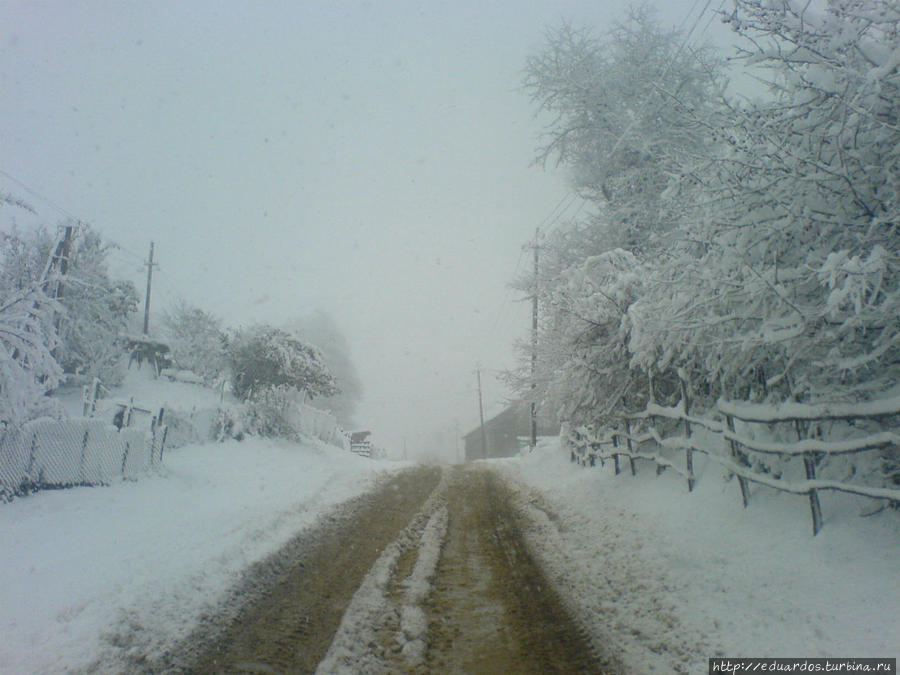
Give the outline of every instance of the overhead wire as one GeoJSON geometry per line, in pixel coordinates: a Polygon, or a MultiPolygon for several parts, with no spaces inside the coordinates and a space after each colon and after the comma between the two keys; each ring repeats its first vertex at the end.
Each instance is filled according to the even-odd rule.
{"type": "MultiPolygon", "coordinates": [[[[68,210],[64,208],[46,196],[41,192],[30,186],[4,169],[0,169],[0,174],[18,186],[30,195],[38,199],[60,214],[72,221],[79,223],[90,223],[91,221],[87,219],[80,218],[68,210]]],[[[135,260],[126,262],[120,259],[119,263],[132,264],[136,261],[143,266],[146,262],[144,256],[124,246],[110,237],[104,235],[105,240],[112,246],[111,251],[116,251],[132,257],[135,260]]]]}
{"type": "MultiPolygon", "coordinates": [[[[674,64],[678,61],[699,23],[711,4],[712,0],[706,0],[702,9],[695,19],[689,31],[688,31],[673,58],[669,59],[665,69],[660,77],[661,82],[665,80],[674,64]]],[[[608,154],[614,154],[629,135],[639,120],[643,118],[643,114],[635,114],[625,130],[619,136],[608,154]]],[[[645,96],[645,100],[639,108],[639,113],[645,112],[649,105],[649,96],[645,96]]],[[[690,9],[686,17],[690,15],[690,9]]]]}
{"type": "Polygon", "coordinates": [[[694,0],[689,10],[684,16],[681,21],[677,29],[679,33],[684,27],[691,15],[699,4],[700,0],[694,0]]]}
{"type": "MultiPolygon", "coordinates": [[[[104,237],[111,246],[107,253],[109,260],[132,270],[136,273],[145,268],[147,263],[145,257],[108,237],[104,237]],[[138,269],[133,268],[137,265],[138,269]]],[[[0,169],[0,174],[33,197],[39,200],[70,220],[79,223],[90,222],[76,216],[21,180],[14,176],[4,169],[0,169]]],[[[170,306],[182,296],[169,282],[163,270],[158,268],[154,278],[154,294],[161,294],[170,306]]]]}
{"type": "Polygon", "coordinates": [[[29,194],[43,202],[62,215],[73,221],[82,222],[75,216],[70,212],[63,208],[36,190],[30,187],[22,181],[3,169],[0,169],[0,174],[17,185],[29,194]]]}
{"type": "MultiPolygon", "coordinates": [[[[562,216],[571,206],[574,202],[575,196],[573,192],[567,192],[554,206],[547,215],[543,218],[538,226],[538,230],[557,223],[562,216]],[[562,206],[567,200],[569,203],[562,206]]],[[[506,313],[513,290],[509,284],[499,309],[495,316],[492,328],[495,332],[500,324],[501,320],[505,319],[506,313]]],[[[520,249],[520,253],[513,274],[513,280],[517,277],[523,260],[525,251],[530,247],[524,244],[520,249]]]]}
{"type": "Polygon", "coordinates": [[[720,13],[725,4],[726,0],[722,0],[716,10],[712,13],[703,30],[705,34],[709,29],[709,28],[716,16],[716,15],[720,13]]]}

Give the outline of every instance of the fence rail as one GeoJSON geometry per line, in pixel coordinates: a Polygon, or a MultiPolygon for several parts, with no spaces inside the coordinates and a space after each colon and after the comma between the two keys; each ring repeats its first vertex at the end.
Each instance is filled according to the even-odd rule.
{"type": "Polygon", "coordinates": [[[690,402],[686,388],[682,386],[682,399],[676,406],[668,407],[650,403],[644,411],[622,417],[623,429],[607,429],[599,436],[591,429],[584,427],[569,430],[567,437],[571,460],[589,466],[612,459],[617,476],[621,471],[620,460],[626,457],[630,462],[632,474],[636,474],[635,459],[655,463],[658,475],[669,468],[687,480],[688,490],[692,491],[696,482],[694,470],[694,452],[700,452],[738,478],[744,507],[748,507],[750,495],[748,483],[752,482],[787,493],[806,495],[809,499],[814,536],[819,533],[823,524],[819,490],[838,491],[900,504],[900,489],[823,479],[817,476],[817,469],[823,458],[900,447],[900,435],[892,431],[865,434],[853,438],[834,440],[807,437],[810,424],[815,422],[878,419],[900,415],[900,397],[854,405],[814,405],[792,404],[780,407],[721,401],[717,404],[716,413],[721,420],[690,415],[690,402]],[[788,480],[754,470],[747,459],[750,453],[782,457],[785,461],[802,458],[805,480],[788,480]],[[797,438],[795,442],[766,441],[750,438],[735,431],[735,418],[747,426],[754,424],[792,424],[797,438]],[[658,418],[682,424],[683,435],[664,435],[652,424],[658,418]],[[684,460],[664,456],[661,451],[684,451],[684,460]],[[694,434],[693,426],[702,427],[705,437],[701,439],[694,434]],[[654,449],[640,449],[651,443],[654,449]],[[641,425],[633,432],[632,423],[641,425]]]}

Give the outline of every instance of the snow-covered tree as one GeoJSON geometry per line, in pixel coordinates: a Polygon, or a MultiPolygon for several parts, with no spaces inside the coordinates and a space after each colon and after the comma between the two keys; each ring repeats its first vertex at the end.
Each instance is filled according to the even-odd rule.
{"type": "MultiPolygon", "coordinates": [[[[647,373],[630,365],[631,307],[641,298],[647,280],[670,258],[677,226],[692,210],[699,183],[693,173],[708,162],[707,155],[717,142],[707,130],[705,121],[716,114],[721,85],[720,60],[711,49],[685,48],[680,34],[663,30],[645,10],[635,10],[620,24],[600,38],[566,25],[549,33],[545,48],[527,62],[525,87],[541,110],[555,115],[538,156],[542,162],[554,160],[571,168],[573,190],[595,203],[594,213],[581,221],[558,228],[542,245],[538,293],[541,311],[537,381],[538,399],[570,420],[590,422],[645,402],[649,394],[647,373]]],[[[530,397],[530,346],[514,381],[521,395],[530,397]]],[[[533,282],[525,276],[514,285],[532,295],[533,282]]]]}
{"type": "Polygon", "coordinates": [[[570,167],[573,186],[580,194],[602,206],[599,224],[608,237],[608,248],[620,247],[639,253],[665,235],[679,210],[677,201],[661,199],[673,180],[688,181],[694,164],[705,155],[712,139],[698,119],[706,117],[720,87],[720,60],[714,51],[703,48],[684,49],[679,32],[663,30],[647,9],[637,9],[599,39],[591,31],[566,25],[548,32],[545,48],[528,59],[524,85],[539,110],[553,116],[537,159],[542,163],[553,161],[570,167]]]}
{"type": "Polygon", "coordinates": [[[826,3],[825,11],[814,11],[809,4],[766,0],[737,0],[729,19],[737,33],[748,39],[743,57],[770,76],[771,98],[760,103],[732,107],[711,129],[725,144],[701,176],[705,196],[693,222],[681,226],[680,236],[695,243],[693,256],[684,256],[668,270],[640,313],[641,340],[631,345],[643,367],[682,361],[716,383],[724,396],[774,400],[801,400],[877,396],[897,382],[900,359],[900,233],[897,228],[900,181],[900,60],[900,9],[895,3],[877,0],[826,3]],[[653,323],[665,309],[667,321],[653,323]]]}
{"type": "Polygon", "coordinates": [[[122,345],[119,338],[127,330],[130,317],[137,311],[138,297],[133,282],[109,278],[106,261],[111,245],[85,225],[73,242],[70,264],[59,300],[65,309],[60,325],[61,346],[58,356],[66,372],[91,377],[96,376],[110,385],[120,383],[122,376],[122,345]]]}
{"type": "Polygon", "coordinates": [[[192,371],[198,375],[210,386],[225,375],[228,367],[227,350],[227,338],[219,319],[208,312],[181,301],[164,313],[163,320],[167,341],[172,351],[172,357],[178,367],[192,371]]]}
{"type": "Polygon", "coordinates": [[[20,424],[39,416],[48,415],[57,416],[61,414],[58,406],[45,394],[56,387],[62,377],[62,370],[51,351],[58,343],[54,322],[54,315],[59,309],[53,301],[47,297],[39,287],[34,287],[0,297],[0,423],[3,427],[20,424]]]}
{"type": "Polygon", "coordinates": [[[55,316],[59,340],[54,349],[54,354],[67,374],[97,376],[110,385],[122,380],[120,334],[126,329],[129,317],[137,310],[137,294],[131,282],[110,279],[105,261],[112,246],[86,224],[79,224],[74,230],[63,276],[59,267],[51,270],[51,278],[43,279],[47,263],[57,246],[59,239],[42,226],[27,235],[14,230],[4,233],[0,243],[0,290],[9,293],[31,288],[42,282],[47,294],[55,297],[61,311],[55,316]]]}
{"type": "MultiPolygon", "coordinates": [[[[36,250],[25,243],[13,225],[10,231],[0,234],[0,428],[18,425],[39,416],[62,416],[61,408],[45,395],[58,384],[62,377],[62,370],[52,352],[59,342],[54,320],[60,310],[60,306],[46,295],[39,281],[39,269],[42,263],[36,250]]],[[[34,214],[34,210],[29,204],[7,193],[0,193],[0,206],[13,206],[34,214]]]]}
{"type": "Polygon", "coordinates": [[[228,353],[232,374],[232,390],[236,396],[246,401],[283,387],[288,387],[311,397],[334,395],[338,390],[333,377],[328,370],[321,352],[317,348],[302,341],[286,331],[268,325],[260,325],[237,332],[229,345],[228,353]]]}
{"type": "Polygon", "coordinates": [[[771,97],[757,103],[728,104],[712,86],[705,91],[715,100],[690,102],[677,88],[657,87],[657,94],[679,102],[647,125],[643,115],[657,106],[632,108],[616,123],[616,105],[603,101],[603,91],[619,91],[605,78],[590,79],[590,72],[616,73],[611,56],[581,34],[563,30],[530,74],[559,72],[541,83],[539,102],[559,115],[546,148],[574,167],[581,193],[601,196],[593,222],[567,229],[543,249],[552,272],[541,280],[542,354],[552,349],[550,376],[591,407],[609,395],[595,393],[598,374],[614,373],[626,359],[629,367],[614,378],[622,385],[651,380],[676,392],[671,382],[684,377],[707,404],[720,396],[756,400],[800,400],[879,396],[897,382],[900,359],[900,234],[897,229],[900,134],[899,7],[884,0],[829,1],[821,13],[808,4],[777,0],[737,0],[729,21],[748,42],[743,56],[757,68],[771,71],[771,97]],[[605,302],[595,291],[615,289],[592,277],[588,263],[623,243],[640,265],[640,287],[616,324],[600,310],[605,302]],[[583,176],[622,177],[628,190],[594,188],[583,176]],[[641,142],[654,151],[636,155],[628,148],[632,129],[641,130],[641,142]],[[698,154],[689,147],[697,136],[706,136],[698,154]],[[586,153],[595,137],[601,150],[586,153]],[[638,174],[657,176],[658,180],[638,180],[638,174]]]}

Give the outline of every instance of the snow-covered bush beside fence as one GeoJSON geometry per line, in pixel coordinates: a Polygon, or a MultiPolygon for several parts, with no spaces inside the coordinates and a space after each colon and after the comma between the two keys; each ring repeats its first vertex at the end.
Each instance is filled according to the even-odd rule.
{"type": "Polygon", "coordinates": [[[35,489],[79,485],[99,485],[108,484],[117,478],[134,478],[162,460],[167,430],[165,426],[153,424],[150,429],[124,428],[120,431],[103,420],[84,418],[57,420],[47,418],[30,421],[18,428],[8,429],[0,440],[0,497],[6,498],[35,489]]]}
{"type": "Polygon", "coordinates": [[[194,411],[190,417],[198,424],[205,420],[208,426],[207,440],[221,441],[231,438],[240,440],[246,436],[276,437],[299,442],[305,438],[314,438],[346,450],[350,449],[349,440],[334,414],[308,405],[287,399],[280,399],[273,405],[267,405],[263,402],[219,406],[214,409],[194,411]]]}

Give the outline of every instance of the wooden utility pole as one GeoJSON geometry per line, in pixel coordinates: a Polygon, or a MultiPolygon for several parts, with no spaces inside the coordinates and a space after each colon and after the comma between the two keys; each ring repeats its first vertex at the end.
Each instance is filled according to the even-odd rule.
{"type": "Polygon", "coordinates": [[[65,225],[63,235],[58,241],[55,249],[48,260],[41,277],[41,285],[44,291],[54,298],[58,298],[62,296],[62,290],[61,277],[66,276],[68,269],[74,225],[65,225]],[[59,272],[53,292],[49,293],[47,286],[50,280],[54,268],[58,268],[59,272]]]}
{"type": "Polygon", "coordinates": [[[536,446],[537,440],[537,386],[536,379],[537,357],[538,327],[538,283],[539,261],[539,229],[537,227],[533,247],[533,262],[534,270],[533,285],[532,308],[532,342],[531,365],[531,388],[532,392],[531,409],[531,447],[533,451],[536,446]]]}
{"type": "Polygon", "coordinates": [[[483,402],[480,369],[479,365],[476,370],[478,389],[479,410],[480,418],[480,424],[481,436],[483,447],[483,456],[486,460],[488,458],[486,433],[484,423],[483,402]]]}
{"type": "Polygon", "coordinates": [[[151,241],[150,246],[148,261],[146,264],[148,270],[147,277],[144,314],[143,333],[147,336],[149,333],[149,321],[150,303],[152,279],[152,271],[155,264],[153,261],[154,249],[154,243],[151,241]]]}
{"type": "MultiPolygon", "coordinates": [[[[74,225],[66,225],[63,230],[63,234],[49,258],[41,276],[40,287],[50,298],[60,299],[64,293],[63,279],[68,271],[74,225]],[[51,293],[49,286],[55,268],[58,272],[53,280],[55,284],[51,293]]],[[[60,331],[62,323],[62,315],[54,311],[53,323],[57,331],[60,331]]],[[[54,348],[51,352],[55,357],[58,349],[54,348]]]]}

